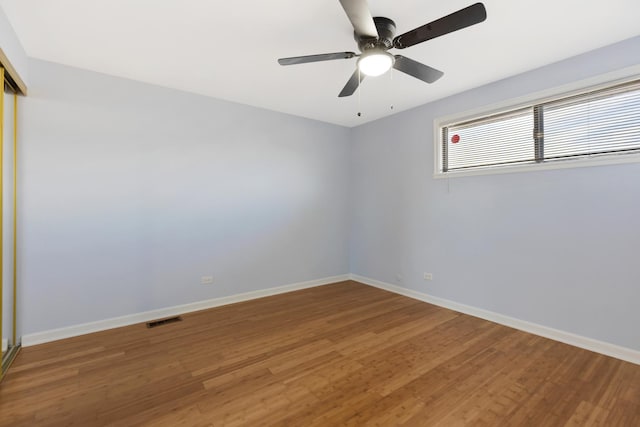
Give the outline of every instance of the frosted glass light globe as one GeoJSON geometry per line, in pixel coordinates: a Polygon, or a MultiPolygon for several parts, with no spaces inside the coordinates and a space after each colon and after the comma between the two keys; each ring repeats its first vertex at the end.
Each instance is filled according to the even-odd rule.
{"type": "Polygon", "coordinates": [[[384,51],[376,49],[373,49],[362,54],[358,60],[357,65],[360,71],[367,76],[378,76],[383,74],[391,68],[395,59],[392,55],[384,51]]]}

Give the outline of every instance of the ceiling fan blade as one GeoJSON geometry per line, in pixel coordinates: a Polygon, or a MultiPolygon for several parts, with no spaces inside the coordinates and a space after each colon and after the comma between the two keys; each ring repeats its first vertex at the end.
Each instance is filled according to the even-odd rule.
{"type": "Polygon", "coordinates": [[[433,83],[443,76],[443,72],[406,57],[400,55],[396,55],[395,58],[394,68],[399,71],[403,72],[427,83],[433,83]]]}
{"type": "Polygon", "coordinates": [[[278,59],[278,63],[283,66],[290,65],[323,61],[341,59],[349,59],[358,56],[353,52],[338,52],[336,53],[322,54],[303,56],[284,58],[278,59]]]}
{"type": "Polygon", "coordinates": [[[486,9],[482,3],[476,3],[472,5],[446,16],[405,33],[396,37],[393,42],[395,48],[403,49],[417,44],[470,26],[484,21],[486,18],[486,9]]]}
{"type": "Polygon", "coordinates": [[[360,72],[357,68],[338,96],[343,97],[351,96],[356,90],[359,86],[360,83],[364,80],[365,76],[364,74],[360,72]]]}
{"type": "Polygon", "coordinates": [[[360,36],[364,36],[372,38],[378,38],[378,33],[373,18],[371,14],[366,0],[339,0],[353,26],[356,34],[360,36]]]}

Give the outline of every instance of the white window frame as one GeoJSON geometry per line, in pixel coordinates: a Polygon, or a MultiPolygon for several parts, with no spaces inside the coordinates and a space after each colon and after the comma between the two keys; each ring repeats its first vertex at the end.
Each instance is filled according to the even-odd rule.
{"type": "Polygon", "coordinates": [[[455,123],[471,120],[552,101],[629,82],[640,79],[640,65],[637,65],[558,87],[480,107],[464,112],[436,118],[433,125],[434,165],[434,179],[480,175],[498,174],[583,167],[629,163],[640,163],[640,154],[610,155],[598,155],[582,157],[555,162],[532,163],[513,165],[504,165],[464,170],[456,170],[443,172],[442,155],[442,128],[455,123]]]}

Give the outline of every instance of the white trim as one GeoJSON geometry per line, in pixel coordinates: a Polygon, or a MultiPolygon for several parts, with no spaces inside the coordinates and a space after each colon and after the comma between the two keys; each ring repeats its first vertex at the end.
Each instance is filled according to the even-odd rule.
{"type": "Polygon", "coordinates": [[[599,157],[578,158],[565,160],[552,161],[540,163],[512,166],[504,166],[488,167],[484,169],[478,169],[458,171],[451,171],[444,173],[434,173],[433,178],[438,179],[443,179],[459,177],[502,174],[510,173],[539,171],[598,166],[634,163],[640,163],[640,154],[622,154],[620,155],[602,155],[599,157]]]}
{"type": "Polygon", "coordinates": [[[355,281],[425,302],[483,319],[540,336],[574,346],[640,365],[640,351],[616,345],[541,325],[475,307],[436,297],[420,292],[351,273],[350,278],[355,281]]]}
{"type": "Polygon", "coordinates": [[[1,342],[1,352],[3,353],[7,351],[8,347],[8,339],[2,339],[1,342]]]}
{"type": "Polygon", "coordinates": [[[22,339],[22,346],[26,347],[58,340],[106,330],[145,322],[156,319],[178,315],[201,310],[265,297],[349,280],[349,275],[345,274],[271,288],[185,304],[108,319],[24,335],[22,339]]]}
{"type": "Polygon", "coordinates": [[[441,128],[451,123],[469,120],[481,116],[487,116],[525,107],[535,103],[545,103],[589,91],[601,89],[635,80],[640,77],[640,64],[615,71],[526,95],[475,108],[467,111],[436,118],[433,123],[434,145],[434,163],[433,178],[437,179],[481,175],[521,172],[528,172],[540,170],[559,169],[627,163],[640,163],[640,155],[599,155],[589,158],[580,158],[554,162],[529,164],[509,166],[489,167],[485,169],[477,169],[458,171],[441,172],[442,165],[441,128]]]}
{"type": "Polygon", "coordinates": [[[347,274],[234,295],[165,308],[46,331],[24,335],[22,339],[22,346],[25,347],[144,322],[152,320],[255,299],[330,284],[347,280],[353,280],[368,285],[473,316],[574,346],[592,351],[640,365],[640,351],[635,350],[548,327],[437,297],[355,274],[347,274]]]}

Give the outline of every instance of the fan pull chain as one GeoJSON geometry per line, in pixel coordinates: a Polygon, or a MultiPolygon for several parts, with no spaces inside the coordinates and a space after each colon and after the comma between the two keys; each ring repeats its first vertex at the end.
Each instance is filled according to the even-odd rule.
{"type": "Polygon", "coordinates": [[[361,111],[361,71],[359,67],[357,67],[358,75],[358,111],[357,116],[360,117],[362,116],[361,111]]]}
{"type": "Polygon", "coordinates": [[[392,98],[390,107],[390,111],[394,109],[393,100],[395,92],[393,85],[393,81],[394,81],[393,77],[394,73],[394,68],[392,67],[389,71],[390,77],[390,81],[392,82],[391,86],[392,86],[391,96],[392,98]]]}

